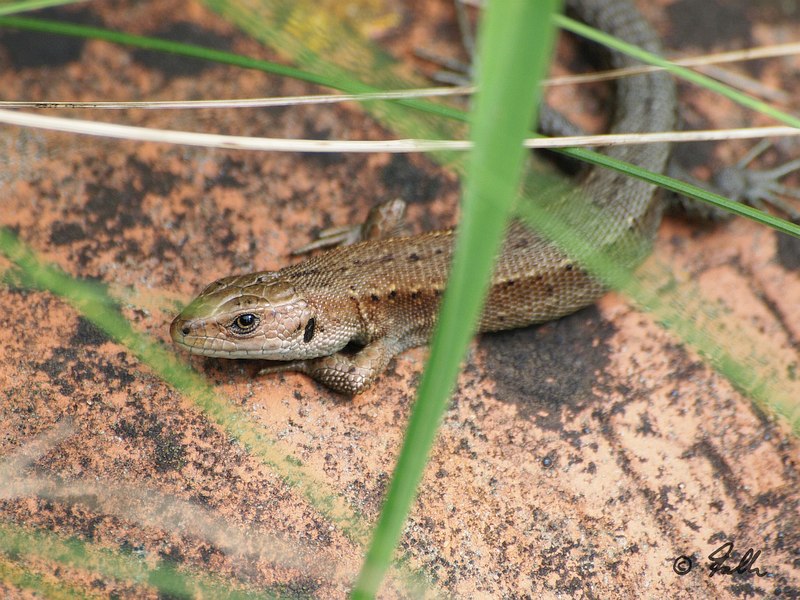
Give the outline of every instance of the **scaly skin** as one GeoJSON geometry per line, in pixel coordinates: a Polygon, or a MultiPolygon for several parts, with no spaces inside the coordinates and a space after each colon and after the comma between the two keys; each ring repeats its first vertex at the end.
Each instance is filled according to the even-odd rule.
{"type": "MultiPolygon", "coordinates": [[[[287,361],[267,368],[263,372],[300,371],[342,394],[358,394],[369,386],[398,352],[427,342],[432,331],[448,273],[453,247],[453,231],[440,231],[405,237],[391,237],[404,206],[396,200],[376,208],[361,233],[365,241],[329,250],[306,261],[274,272],[263,272],[224,278],[212,283],[173,321],[170,331],[175,343],[197,355],[287,361]]],[[[480,332],[508,329],[560,318],[594,302],[604,288],[561,251],[516,222],[511,225],[493,275],[487,301],[479,326],[480,332]]],[[[606,170],[592,169],[575,192],[562,199],[564,205],[584,202],[583,220],[590,223],[582,234],[595,247],[634,264],[652,240],[662,212],[651,185],[606,170]],[[603,219],[585,218],[599,211],[603,219]]],[[[671,78],[662,72],[625,78],[616,84],[616,106],[610,131],[631,133],[672,129],[675,117],[675,93],[671,78]]],[[[581,20],[652,52],[661,50],[654,33],[627,0],[574,0],[567,5],[581,20]]],[[[664,143],[643,146],[610,148],[607,154],[656,172],[664,171],[669,151],[664,143]]],[[[614,54],[609,60],[614,67],[632,65],[634,61],[614,54]]]]}

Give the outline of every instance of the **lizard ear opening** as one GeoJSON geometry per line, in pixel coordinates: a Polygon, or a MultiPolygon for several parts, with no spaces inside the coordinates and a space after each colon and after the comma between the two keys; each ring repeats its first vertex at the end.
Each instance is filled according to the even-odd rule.
{"type": "Polygon", "coordinates": [[[315,318],[313,317],[308,320],[308,321],[305,327],[303,339],[304,343],[309,343],[313,338],[315,331],[315,318]]]}

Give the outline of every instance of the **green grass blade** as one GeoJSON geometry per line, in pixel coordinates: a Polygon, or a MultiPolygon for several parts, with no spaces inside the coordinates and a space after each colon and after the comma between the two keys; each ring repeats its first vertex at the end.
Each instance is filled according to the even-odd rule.
{"type": "Polygon", "coordinates": [[[667,60],[591,27],[559,14],[554,20],[560,27],[640,60],[644,63],[661,67],[678,77],[697,84],[726,97],[744,106],[758,111],[788,125],[800,128],[800,118],[781,111],[758,99],[741,92],[712,78],[685,67],[674,65],[667,60]]]}
{"type": "Polygon", "coordinates": [[[785,355],[764,353],[769,348],[754,348],[755,332],[749,323],[732,323],[719,315],[719,306],[706,300],[693,280],[682,281],[674,276],[669,267],[652,257],[646,268],[632,272],[628,266],[620,264],[617,256],[588,246],[584,238],[547,211],[530,202],[523,202],[518,208],[518,215],[544,236],[555,241],[571,256],[610,287],[622,292],[701,355],[735,387],[759,406],[783,417],[796,435],[800,433],[800,403],[797,398],[800,386],[794,377],[786,375],[796,366],[793,356],[787,364],[785,355]]]}
{"type": "MultiPolygon", "coordinates": [[[[285,484],[297,490],[314,509],[335,525],[356,544],[364,547],[369,539],[369,527],[359,512],[295,457],[259,427],[233,403],[222,397],[199,375],[179,360],[174,352],[135,330],[124,317],[104,286],[95,282],[76,280],[58,268],[43,263],[8,229],[0,227],[0,255],[9,259],[17,267],[0,274],[0,280],[14,286],[48,291],[62,298],[109,336],[126,347],[130,352],[164,381],[198,406],[212,422],[216,423],[263,463],[279,475],[285,484]]],[[[418,574],[401,565],[399,571],[406,584],[417,585],[418,574]]]]}
{"type": "Polygon", "coordinates": [[[232,404],[219,397],[203,378],[181,362],[175,353],[134,330],[130,322],[125,319],[103,286],[94,282],[76,280],[57,268],[43,263],[7,229],[0,227],[0,255],[7,258],[19,268],[3,275],[14,284],[30,289],[47,290],[62,298],[108,335],[123,345],[167,383],[195,402],[206,414],[280,475],[287,484],[298,489],[315,508],[339,525],[346,534],[357,543],[363,543],[367,538],[367,528],[360,516],[324,486],[323,482],[313,478],[298,459],[284,455],[276,442],[268,437],[232,404]]]}
{"type": "Polygon", "coordinates": [[[143,49],[191,57],[246,68],[251,68],[316,84],[332,86],[333,82],[321,76],[317,76],[310,72],[273,62],[255,59],[232,53],[179,42],[118,32],[102,28],[50,20],[26,17],[0,17],[0,26],[52,34],[100,40],[143,49]]]}
{"type": "MultiPolygon", "coordinates": [[[[316,72],[305,68],[298,68],[270,61],[256,59],[237,54],[196,45],[151,37],[123,33],[102,28],[37,18],[0,16],[0,27],[6,27],[88,39],[96,39],[133,47],[216,62],[288,77],[350,93],[366,93],[384,91],[379,87],[372,86],[349,77],[336,76],[334,70],[316,72]]],[[[466,120],[466,112],[441,104],[415,99],[399,99],[394,102],[425,112],[456,120],[466,120]]]]}
{"type": "MultiPolygon", "coordinates": [[[[337,88],[336,81],[342,79],[341,88],[348,91],[373,90],[379,88],[352,81],[352,78],[330,77],[301,69],[294,69],[262,61],[257,61],[227,53],[223,53],[201,49],[188,45],[171,42],[161,42],[153,43],[152,39],[115,33],[121,37],[117,39],[111,39],[115,36],[104,37],[100,36],[100,39],[166,51],[215,60],[248,68],[256,68],[283,75],[296,76],[303,80],[337,88]]],[[[574,156],[639,176],[651,181],[659,182],[675,189],[680,189],[683,184],[672,179],[644,172],[636,173],[637,169],[631,165],[612,160],[599,154],[585,150],[569,150],[564,153],[574,156]]],[[[705,333],[694,328],[687,313],[678,312],[662,319],[680,331],[682,325],[690,328],[689,333],[680,332],[684,339],[695,345],[699,334],[705,333]]],[[[456,110],[422,101],[406,103],[416,108],[429,106],[440,107],[435,109],[436,114],[442,114],[454,119],[463,120],[465,115],[456,110]]],[[[46,30],[56,33],[65,33],[65,23],[55,23],[59,27],[41,26],[41,21],[31,19],[29,20],[16,20],[16,27],[25,28],[26,23],[34,22],[33,29],[38,22],[42,31],[46,30]]],[[[689,191],[688,195],[705,196],[706,201],[724,204],[724,199],[689,185],[682,188],[689,191]]],[[[68,25],[69,35],[80,35],[88,37],[95,37],[91,32],[103,32],[104,30],[68,25]]],[[[775,223],[785,232],[797,235],[800,230],[792,224],[776,219],[775,223]]],[[[752,364],[744,362],[744,368],[739,365],[729,365],[727,373],[725,363],[721,369],[727,376],[730,370],[746,371],[752,364]]],[[[742,214],[753,210],[734,203],[731,209],[742,214]]],[[[0,26],[9,25],[8,19],[0,19],[0,26]]],[[[601,263],[599,272],[613,267],[604,267],[601,263]]],[[[790,406],[785,414],[792,414],[792,407],[790,406]]],[[[746,215],[752,217],[763,218],[758,215],[746,215]]],[[[747,385],[741,385],[741,389],[747,389],[747,385]]],[[[800,420],[794,420],[796,428],[800,420]]],[[[135,344],[130,347],[135,351],[135,344]]],[[[746,376],[742,381],[747,382],[746,376]]],[[[410,493],[413,497],[413,488],[410,493]]]]}
{"type": "Polygon", "coordinates": [[[689,183],[676,179],[664,174],[655,173],[629,163],[601,154],[581,148],[569,148],[561,150],[553,150],[568,156],[623,173],[652,183],[669,190],[706,203],[715,207],[770,227],[780,232],[795,236],[800,238],[800,229],[799,225],[754,208],[743,203],[734,201],[713,192],[689,183]]]}
{"type": "Polygon", "coordinates": [[[0,7],[0,16],[10,15],[19,13],[51,7],[82,3],[86,0],[23,0],[25,1],[3,3],[0,7]]]}
{"type": "MultiPolygon", "coordinates": [[[[102,40],[145,49],[164,52],[257,70],[321,85],[350,93],[362,93],[380,91],[381,87],[364,83],[342,75],[332,76],[333,69],[321,69],[317,72],[304,68],[296,68],[269,61],[259,60],[236,54],[173,41],[122,33],[94,27],[33,18],[0,16],[0,27],[11,27],[47,33],[102,40]]],[[[800,236],[800,227],[789,222],[664,175],[654,174],[627,163],[584,148],[567,148],[555,151],[586,162],[611,168],[635,177],[646,180],[694,199],[705,202],[734,214],[745,217],[791,235],[800,236]]],[[[562,15],[555,15],[555,22],[566,29],[640,59],[645,63],[664,67],[677,76],[696,83],[788,124],[800,126],[797,118],[692,70],[676,66],[661,58],[562,15]]],[[[408,99],[386,101],[461,122],[467,121],[467,114],[459,109],[423,100],[408,99]]],[[[222,8],[222,3],[209,0],[210,5],[222,8]]],[[[444,164],[451,163],[447,157],[444,164]]]]}
{"type": "Polygon", "coordinates": [[[517,194],[525,153],[521,144],[534,118],[540,95],[539,80],[545,75],[551,53],[554,34],[549,16],[559,6],[557,1],[540,2],[515,1],[489,3],[481,28],[479,90],[476,98],[471,136],[475,143],[468,167],[464,205],[449,283],[443,299],[439,322],[431,346],[431,355],[424,372],[396,467],[370,548],[353,592],[353,598],[373,598],[377,592],[384,573],[388,567],[424,471],[433,442],[459,370],[461,360],[474,331],[484,300],[495,257],[499,250],[510,211],[517,194]]]}
{"type": "MultiPolygon", "coordinates": [[[[336,78],[322,72],[318,73],[304,69],[295,68],[269,61],[254,59],[233,53],[211,49],[195,45],[117,32],[101,28],[35,18],[2,16],[11,10],[6,7],[0,7],[0,27],[9,27],[62,35],[102,40],[146,49],[208,60],[224,64],[256,69],[353,93],[380,91],[380,88],[359,82],[350,78],[336,78]]],[[[676,76],[728,97],[732,100],[792,126],[800,127],[800,118],[779,110],[766,103],[688,68],[674,65],[667,60],[627,43],[596,29],[562,15],[555,15],[554,22],[562,28],[639,59],[644,63],[665,68],[676,76]]],[[[458,109],[423,100],[406,99],[390,101],[463,122],[467,114],[458,109]]],[[[209,0],[208,4],[219,9],[224,8],[225,2],[209,0]]],[[[64,0],[37,0],[43,3],[49,1],[60,4],[71,2],[64,0]]],[[[12,6],[33,5],[37,2],[20,2],[12,6]]]]}
{"type": "MultiPolygon", "coordinates": [[[[10,523],[0,522],[0,556],[7,555],[39,563],[43,561],[56,563],[62,567],[84,570],[133,585],[153,588],[166,595],[179,598],[210,597],[226,600],[268,600],[279,596],[268,592],[248,590],[231,586],[226,582],[214,577],[187,569],[177,569],[173,563],[161,560],[152,565],[145,560],[130,553],[115,551],[73,538],[64,538],[45,530],[32,530],[10,523]]],[[[72,588],[62,585],[57,588],[45,579],[28,569],[17,572],[1,565],[0,561],[0,581],[7,581],[19,587],[39,591],[46,591],[46,597],[84,597],[77,588],[72,588]]]]}
{"type": "Polygon", "coordinates": [[[38,597],[50,600],[85,600],[93,597],[88,591],[75,586],[68,585],[62,581],[54,581],[55,578],[49,577],[36,572],[27,565],[23,565],[11,560],[0,552],[0,581],[8,587],[28,591],[38,597]]]}

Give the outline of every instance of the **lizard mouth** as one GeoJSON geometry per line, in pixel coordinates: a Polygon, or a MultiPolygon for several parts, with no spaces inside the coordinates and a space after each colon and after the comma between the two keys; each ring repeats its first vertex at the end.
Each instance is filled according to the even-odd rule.
{"type": "Polygon", "coordinates": [[[249,348],[238,345],[231,341],[207,334],[204,323],[178,316],[172,322],[170,326],[170,335],[175,345],[187,351],[191,354],[207,357],[229,359],[259,359],[263,351],[260,347],[249,348]]]}

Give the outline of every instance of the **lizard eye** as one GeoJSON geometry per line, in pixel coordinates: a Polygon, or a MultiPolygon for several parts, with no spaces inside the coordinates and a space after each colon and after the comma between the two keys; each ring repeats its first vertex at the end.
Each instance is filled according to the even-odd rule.
{"type": "Polygon", "coordinates": [[[230,327],[233,333],[241,335],[249,333],[253,331],[257,327],[259,320],[256,315],[249,313],[245,313],[236,317],[230,327]]]}

